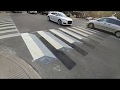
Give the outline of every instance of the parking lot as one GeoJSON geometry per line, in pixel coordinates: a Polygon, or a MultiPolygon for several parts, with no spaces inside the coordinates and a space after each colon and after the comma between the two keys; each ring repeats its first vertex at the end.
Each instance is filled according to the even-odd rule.
{"type": "Polygon", "coordinates": [[[53,22],[47,20],[47,16],[46,15],[36,14],[29,14],[25,12],[21,13],[10,13],[3,16],[2,14],[0,17],[2,21],[2,17],[6,18],[5,22],[0,21],[0,45],[8,47],[11,51],[14,51],[17,56],[24,60],[34,68],[39,74],[43,79],[50,78],[54,79],[59,78],[120,78],[120,56],[119,58],[120,52],[120,39],[109,33],[98,30],[90,29],[86,28],[86,24],[87,20],[82,19],[78,18],[72,18],[73,20],[73,25],[71,26],[61,26],[53,22]]]}

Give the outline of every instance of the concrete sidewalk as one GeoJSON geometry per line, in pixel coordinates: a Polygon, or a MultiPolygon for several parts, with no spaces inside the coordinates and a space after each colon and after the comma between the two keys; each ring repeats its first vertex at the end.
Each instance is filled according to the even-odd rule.
{"type": "Polygon", "coordinates": [[[3,51],[3,47],[1,48],[0,46],[0,79],[41,79],[41,77],[39,75],[30,65],[20,58],[15,54],[11,54],[10,52],[6,52],[5,48],[3,51]]]}

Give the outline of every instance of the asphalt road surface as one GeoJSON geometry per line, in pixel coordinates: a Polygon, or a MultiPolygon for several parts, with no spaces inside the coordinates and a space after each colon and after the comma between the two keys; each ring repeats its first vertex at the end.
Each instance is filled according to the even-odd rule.
{"type": "Polygon", "coordinates": [[[23,59],[33,67],[40,75],[43,79],[50,78],[54,79],[59,78],[120,78],[120,56],[119,58],[120,52],[120,39],[117,38],[111,34],[97,30],[89,29],[85,27],[86,20],[73,18],[73,25],[71,26],[59,26],[58,24],[48,21],[46,15],[34,14],[28,14],[25,12],[21,13],[12,13],[4,15],[0,15],[0,46],[5,46],[12,50],[18,56],[23,59]]]}

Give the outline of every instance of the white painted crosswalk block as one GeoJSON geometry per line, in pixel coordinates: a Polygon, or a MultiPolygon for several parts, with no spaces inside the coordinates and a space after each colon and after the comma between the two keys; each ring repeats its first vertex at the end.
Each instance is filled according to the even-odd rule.
{"type": "Polygon", "coordinates": [[[54,47],[58,50],[59,49],[63,48],[63,46],[56,41],[45,33],[46,32],[40,31],[36,31],[45,39],[54,47]]]}
{"type": "Polygon", "coordinates": [[[62,38],[70,43],[74,43],[75,41],[67,37],[53,29],[50,29],[50,31],[62,38]]]}
{"type": "Polygon", "coordinates": [[[69,38],[66,36],[58,32],[58,30],[52,30],[54,29],[50,30],[51,32],[55,34],[59,37],[62,38],[63,41],[65,42],[77,51],[83,55],[87,55],[87,52],[82,49],[76,45],[78,45],[79,44],[80,46],[81,42],[72,40],[73,39],[69,38]]]}
{"type": "Polygon", "coordinates": [[[98,35],[98,38],[100,36],[102,38],[107,38],[105,37],[109,35],[106,34],[93,29],[81,27],[82,26],[77,26],[77,28],[81,29],[88,32],[95,34],[93,35],[98,35]]]}
{"type": "Polygon", "coordinates": [[[71,27],[74,28],[85,33],[92,35],[93,33],[88,32],[82,29],[75,27],[71,27]]]}
{"type": "Polygon", "coordinates": [[[44,54],[44,55],[52,58],[56,58],[51,52],[43,43],[43,42],[34,35],[33,34],[29,34],[34,41],[38,46],[44,54]]]}
{"type": "Polygon", "coordinates": [[[35,60],[44,56],[44,54],[40,48],[38,46],[33,40],[28,33],[25,33],[21,34],[22,37],[30,52],[34,60],[35,60]]]}
{"type": "Polygon", "coordinates": [[[71,28],[66,28],[72,31],[82,35],[87,37],[88,36],[90,35],[83,33],[71,28]]]}
{"type": "Polygon", "coordinates": [[[79,35],[67,30],[62,28],[59,28],[60,30],[69,34],[74,37],[78,38],[79,39],[83,39],[83,37],[79,35]]]}
{"type": "Polygon", "coordinates": [[[83,27],[77,26],[78,28],[88,31],[92,33],[97,33],[98,31],[87,29],[83,27]]]}

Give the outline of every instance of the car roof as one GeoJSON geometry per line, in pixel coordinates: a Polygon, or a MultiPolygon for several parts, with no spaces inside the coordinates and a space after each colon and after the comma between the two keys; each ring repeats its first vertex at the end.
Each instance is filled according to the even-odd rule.
{"type": "Polygon", "coordinates": [[[113,16],[109,17],[101,17],[104,18],[110,18],[120,21],[120,19],[117,19],[117,17],[113,16]]]}

